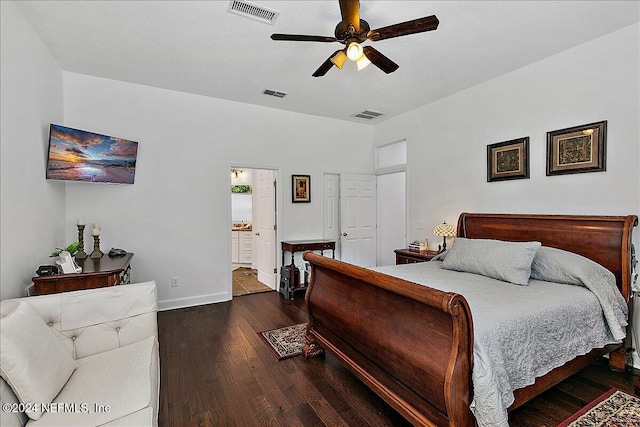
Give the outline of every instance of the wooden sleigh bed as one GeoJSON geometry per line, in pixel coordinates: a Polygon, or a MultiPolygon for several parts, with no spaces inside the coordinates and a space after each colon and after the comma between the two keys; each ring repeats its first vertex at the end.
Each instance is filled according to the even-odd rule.
{"type": "MultiPolygon", "coordinates": [[[[332,354],[383,399],[414,425],[437,426],[474,426],[475,418],[469,407],[473,397],[471,374],[473,365],[474,329],[471,311],[463,295],[434,289],[381,273],[324,257],[308,252],[303,257],[312,265],[311,281],[305,297],[309,318],[304,355],[312,358],[327,350],[332,354]]],[[[490,239],[519,242],[538,241],[544,245],[580,254],[607,268],[615,275],[618,287],[628,303],[631,292],[631,234],[638,221],[637,216],[580,216],[485,214],[464,213],[458,218],[457,237],[490,239]]],[[[610,358],[623,362],[617,369],[624,369],[624,345],[610,345],[579,356],[539,378],[532,385],[515,390],[512,410],[586,366],[600,356],[615,350],[620,351],[621,356],[610,358]]]]}

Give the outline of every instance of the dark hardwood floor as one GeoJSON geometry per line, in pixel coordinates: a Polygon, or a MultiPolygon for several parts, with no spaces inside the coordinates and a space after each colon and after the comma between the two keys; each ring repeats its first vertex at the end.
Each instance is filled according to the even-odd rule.
{"type": "MultiPolygon", "coordinates": [[[[278,361],[257,334],[261,331],[305,322],[304,295],[298,293],[292,302],[274,291],[237,297],[230,302],[167,311],[158,313],[161,371],[159,426],[404,426],[409,425],[401,416],[373,393],[329,354],[322,358],[306,360],[301,356],[278,361]]],[[[511,426],[555,426],[610,388],[616,387],[633,393],[633,383],[638,376],[610,371],[600,360],[510,414],[511,426]]]]}

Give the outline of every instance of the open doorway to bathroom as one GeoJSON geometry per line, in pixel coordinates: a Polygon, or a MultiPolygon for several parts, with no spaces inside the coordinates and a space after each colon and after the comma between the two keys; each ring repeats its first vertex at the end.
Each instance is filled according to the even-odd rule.
{"type": "Polygon", "coordinates": [[[276,192],[276,171],[269,169],[258,169],[246,167],[231,167],[231,208],[232,292],[232,297],[255,293],[276,290],[276,245],[277,241],[276,232],[277,213],[276,192]]]}

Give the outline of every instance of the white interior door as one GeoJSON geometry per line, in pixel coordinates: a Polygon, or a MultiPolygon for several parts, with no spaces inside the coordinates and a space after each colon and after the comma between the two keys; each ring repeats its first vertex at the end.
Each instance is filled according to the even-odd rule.
{"type": "Polygon", "coordinates": [[[275,240],[275,198],[274,171],[270,170],[256,170],[256,216],[253,229],[257,250],[256,257],[255,257],[259,281],[272,289],[276,290],[276,275],[274,271],[276,263],[275,240]]]}
{"type": "Polygon", "coordinates": [[[377,265],[395,265],[395,249],[404,248],[407,246],[406,237],[406,171],[392,173],[377,176],[377,265]]]}
{"type": "Polygon", "coordinates": [[[339,210],[339,194],[340,174],[323,174],[323,185],[324,209],[323,220],[324,226],[323,239],[336,241],[335,259],[341,259],[340,245],[339,210]]]}
{"type": "Polygon", "coordinates": [[[364,267],[376,266],[376,177],[372,175],[340,174],[340,222],[341,260],[364,267]]]}

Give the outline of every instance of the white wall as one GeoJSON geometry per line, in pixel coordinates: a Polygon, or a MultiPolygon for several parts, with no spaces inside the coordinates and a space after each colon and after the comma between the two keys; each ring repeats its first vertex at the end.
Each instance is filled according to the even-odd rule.
{"type": "Polygon", "coordinates": [[[0,46],[1,58],[0,81],[1,103],[0,146],[1,168],[0,259],[1,270],[0,289],[0,299],[23,296],[25,287],[29,285],[38,265],[52,262],[48,256],[56,247],[68,244],[65,240],[65,188],[63,183],[45,180],[46,158],[49,122],[62,122],[63,107],[62,71],[36,34],[13,3],[4,1],[0,3],[1,26],[0,46]]]}
{"type": "Polygon", "coordinates": [[[640,153],[639,122],[639,28],[636,24],[591,42],[379,124],[374,129],[375,144],[408,138],[409,239],[418,239],[417,221],[424,221],[429,230],[444,219],[454,223],[461,211],[527,213],[640,214],[640,199],[638,194],[640,153]],[[602,120],[608,120],[607,172],[545,177],[546,153],[546,132],[602,120]],[[530,136],[530,179],[486,183],[486,145],[525,136],[530,136]]]}
{"type": "Polygon", "coordinates": [[[135,184],[118,186],[86,183],[67,183],[67,223],[71,229],[77,217],[102,224],[102,248],[119,247],[135,253],[132,265],[134,281],[154,279],[158,282],[160,306],[165,308],[230,299],[230,167],[236,165],[254,165],[259,168],[273,167],[281,170],[279,191],[283,192],[279,239],[322,238],[322,172],[373,173],[372,127],[155,88],[64,72],[65,125],[138,141],[139,145],[135,184]],[[310,174],[312,203],[307,204],[291,204],[291,174],[310,174]],[[180,288],[169,287],[173,276],[180,278],[180,288]]]}
{"type": "MultiPolygon", "coordinates": [[[[433,237],[430,230],[443,219],[454,224],[462,211],[477,212],[640,215],[640,94],[640,26],[636,24],[590,42],[377,125],[374,130],[375,145],[406,138],[408,143],[408,240],[433,237]],[[546,177],[546,132],[607,119],[607,172],[546,177]],[[530,179],[486,183],[486,145],[525,136],[530,136],[530,179]],[[425,221],[426,231],[417,230],[417,221],[425,221]]],[[[636,304],[634,323],[640,326],[640,304],[636,304]]],[[[635,228],[633,239],[639,249],[640,228],[635,228]]]]}

